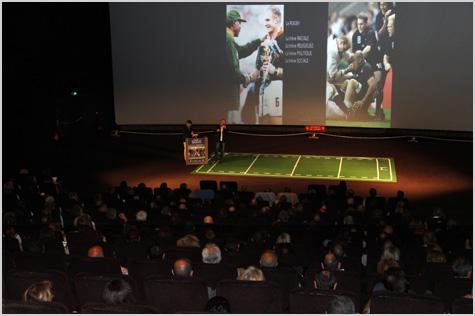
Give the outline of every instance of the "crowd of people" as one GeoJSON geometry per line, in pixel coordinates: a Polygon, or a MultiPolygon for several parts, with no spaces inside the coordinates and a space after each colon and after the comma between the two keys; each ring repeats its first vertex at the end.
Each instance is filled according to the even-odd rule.
{"type": "Polygon", "coordinates": [[[3,180],[3,249],[4,309],[11,302],[30,304],[64,303],[72,311],[84,312],[77,279],[84,273],[102,276],[103,286],[93,303],[112,305],[150,305],[163,312],[191,311],[216,313],[277,311],[282,312],[314,311],[311,300],[297,309],[294,296],[313,293],[329,296],[320,311],[334,313],[381,312],[381,295],[405,295],[409,297],[427,297],[443,304],[445,312],[456,312],[454,302],[472,303],[472,226],[462,224],[441,209],[435,209],[429,217],[413,209],[403,190],[390,197],[381,197],[373,187],[366,197],[358,196],[344,181],[336,185],[310,185],[307,192],[297,193],[288,188],[281,192],[236,190],[237,184],[227,183],[219,188],[208,187],[192,190],[184,184],[174,190],[164,183],[159,188],[149,188],[144,183],[131,187],[125,182],[93,196],[70,190],[61,180],[46,173],[34,174],[23,168],[16,176],[3,180]],[[268,303],[279,309],[253,310],[241,301],[254,284],[273,284],[282,293],[268,303]],[[148,275],[147,266],[153,266],[156,279],[183,283],[183,293],[175,294],[171,292],[165,298],[171,305],[165,308],[159,298],[151,298],[148,282],[153,275],[148,275]],[[29,284],[18,285],[19,280],[25,280],[25,273],[41,274],[51,270],[60,271],[65,275],[77,299],[67,302],[56,278],[37,279],[29,284]],[[182,305],[176,296],[184,295],[187,280],[204,284],[206,301],[199,307],[187,307],[188,297],[182,305]],[[236,298],[224,289],[232,284],[243,284],[236,298]]]}

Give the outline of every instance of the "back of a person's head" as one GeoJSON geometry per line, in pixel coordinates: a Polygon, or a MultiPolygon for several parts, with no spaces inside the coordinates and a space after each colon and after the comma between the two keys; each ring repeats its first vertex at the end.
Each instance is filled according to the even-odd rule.
{"type": "Polygon", "coordinates": [[[322,270],[324,271],[321,271],[315,275],[315,280],[314,284],[315,288],[322,290],[335,290],[337,285],[337,280],[335,275],[333,272],[326,270],[322,270]]]}
{"type": "Polygon", "coordinates": [[[342,243],[340,242],[334,244],[331,251],[335,256],[338,260],[338,258],[342,258],[345,254],[345,251],[342,243]]]}
{"type": "Polygon", "coordinates": [[[46,280],[34,284],[27,288],[27,289],[23,294],[23,301],[27,303],[51,302],[54,297],[53,284],[50,280],[46,280]]]}
{"type": "Polygon", "coordinates": [[[369,196],[371,197],[375,197],[377,194],[377,190],[375,188],[371,188],[369,191],[369,196]]]}
{"type": "Polygon", "coordinates": [[[84,230],[85,229],[91,229],[92,227],[92,221],[89,215],[87,214],[83,214],[76,218],[76,226],[80,229],[84,230]]]}
{"type": "Polygon", "coordinates": [[[390,247],[384,249],[382,254],[381,256],[381,260],[387,260],[392,259],[396,261],[399,261],[400,259],[400,252],[398,248],[394,246],[390,246],[390,247]]]}
{"type": "Polygon", "coordinates": [[[276,240],[276,244],[287,244],[291,243],[291,238],[290,234],[286,233],[283,233],[279,235],[276,240]]]}
{"type": "Polygon", "coordinates": [[[407,290],[408,286],[408,282],[403,271],[399,268],[389,268],[384,274],[383,284],[388,291],[399,293],[405,293],[407,290]]]}
{"type": "Polygon", "coordinates": [[[205,312],[210,313],[215,313],[220,314],[227,313],[231,313],[231,309],[229,301],[225,298],[221,296],[216,296],[212,298],[207,302],[205,312]]]}
{"type": "Polygon", "coordinates": [[[130,241],[140,241],[141,239],[140,233],[138,229],[136,228],[131,228],[127,233],[127,240],[130,241]]]}
{"type": "Polygon", "coordinates": [[[112,304],[120,304],[128,302],[132,293],[132,289],[129,283],[122,279],[116,279],[108,282],[105,287],[103,291],[103,299],[105,303],[112,304]]]}
{"type": "Polygon", "coordinates": [[[108,209],[106,213],[106,218],[110,220],[115,220],[117,217],[117,210],[114,208],[108,208],[108,209]]]}
{"type": "Polygon", "coordinates": [[[97,245],[90,247],[88,250],[88,257],[91,258],[104,258],[104,252],[102,246],[98,245],[97,245]]]}
{"type": "Polygon", "coordinates": [[[185,278],[192,277],[193,275],[193,270],[192,265],[190,260],[186,258],[182,258],[175,261],[173,267],[173,275],[177,277],[181,277],[185,278]]]}
{"type": "Polygon", "coordinates": [[[221,255],[221,251],[219,247],[215,244],[213,243],[210,243],[206,244],[202,251],[202,259],[203,263],[210,264],[216,264],[220,263],[222,259],[221,255]]]}
{"type": "Polygon", "coordinates": [[[43,242],[38,240],[29,240],[29,241],[24,243],[23,245],[24,251],[29,253],[32,254],[43,254],[45,251],[45,246],[43,242]]]}
{"type": "Polygon", "coordinates": [[[266,250],[261,256],[260,261],[260,265],[261,267],[270,268],[276,268],[278,265],[278,258],[275,252],[271,250],[266,250]]]}
{"type": "Polygon", "coordinates": [[[265,278],[263,273],[262,270],[253,266],[250,266],[246,269],[240,268],[238,268],[238,273],[237,280],[244,281],[265,281],[265,278]]]}
{"type": "Polygon", "coordinates": [[[468,258],[464,257],[459,257],[454,260],[454,261],[452,265],[452,270],[455,275],[455,276],[462,277],[469,277],[473,270],[473,265],[471,261],[468,258]]]}
{"type": "Polygon", "coordinates": [[[434,245],[427,251],[426,260],[427,263],[446,263],[446,257],[442,249],[438,246],[434,245]]]}
{"type": "Polygon", "coordinates": [[[405,197],[405,195],[404,191],[400,190],[398,190],[396,194],[396,197],[399,199],[404,199],[405,197]]]}
{"type": "Polygon", "coordinates": [[[206,224],[214,224],[214,220],[213,217],[208,215],[209,216],[205,216],[203,219],[203,223],[206,224]]]}
{"type": "Polygon", "coordinates": [[[377,268],[377,272],[382,275],[383,274],[388,270],[392,268],[400,268],[400,266],[399,262],[393,259],[385,259],[387,260],[382,260],[378,263],[377,268]]]}
{"type": "Polygon", "coordinates": [[[335,271],[339,270],[340,266],[340,264],[337,258],[334,253],[327,253],[324,258],[322,264],[322,268],[325,270],[331,271],[335,271]]]}
{"type": "Polygon", "coordinates": [[[355,307],[354,303],[352,299],[346,296],[336,295],[329,303],[326,312],[329,314],[355,314],[355,307]]]}
{"type": "Polygon", "coordinates": [[[238,240],[234,238],[231,238],[226,240],[224,248],[226,252],[235,252],[233,253],[239,252],[240,248],[240,244],[238,240]]]}
{"type": "Polygon", "coordinates": [[[158,245],[153,245],[150,249],[149,254],[149,258],[152,259],[164,259],[164,255],[165,255],[163,248],[158,245]]]}
{"type": "Polygon", "coordinates": [[[136,216],[136,220],[139,222],[146,222],[147,220],[148,215],[146,211],[142,210],[138,211],[140,212],[137,212],[136,216]]]}
{"type": "Polygon", "coordinates": [[[177,247],[200,247],[199,240],[200,239],[194,235],[189,234],[177,240],[177,247]]]}

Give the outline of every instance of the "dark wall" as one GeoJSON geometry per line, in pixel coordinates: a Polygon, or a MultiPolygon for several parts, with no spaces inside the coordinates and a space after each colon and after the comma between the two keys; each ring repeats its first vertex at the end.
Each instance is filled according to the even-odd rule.
{"type": "Polygon", "coordinates": [[[438,126],[451,130],[466,131],[471,131],[473,127],[473,18],[472,3],[444,2],[446,3],[398,3],[397,25],[396,29],[398,48],[398,61],[399,69],[394,75],[393,87],[395,92],[394,97],[394,103],[393,126],[417,129],[434,129],[438,126]]]}
{"type": "MultiPolygon", "coordinates": [[[[42,166],[57,159],[65,159],[61,154],[61,148],[78,149],[91,143],[97,135],[98,125],[107,127],[113,116],[112,87],[110,45],[110,33],[108,19],[108,5],[104,3],[83,3],[79,4],[59,3],[4,3],[3,8],[3,139],[4,167],[18,168],[23,165],[37,164],[42,166]],[[58,130],[60,134],[60,141],[53,141],[53,135],[58,130]],[[69,123],[80,117],[84,118],[75,124],[58,124],[58,122],[69,123]],[[74,98],[70,95],[71,89],[76,89],[79,94],[74,98]]],[[[71,156],[77,155],[84,150],[76,150],[71,156]]]]}

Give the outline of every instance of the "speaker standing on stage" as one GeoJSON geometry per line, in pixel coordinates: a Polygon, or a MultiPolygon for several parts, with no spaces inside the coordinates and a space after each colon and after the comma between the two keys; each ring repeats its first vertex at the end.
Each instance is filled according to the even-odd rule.
{"type": "Polygon", "coordinates": [[[191,120],[187,120],[185,126],[184,125],[183,138],[184,156],[185,161],[186,159],[186,139],[189,138],[197,137],[199,135],[196,133],[194,133],[191,120]]]}
{"type": "Polygon", "coordinates": [[[215,159],[220,160],[222,160],[224,156],[225,146],[226,136],[227,138],[227,132],[226,121],[225,119],[221,119],[218,127],[216,130],[216,144],[215,155],[215,159]]]}

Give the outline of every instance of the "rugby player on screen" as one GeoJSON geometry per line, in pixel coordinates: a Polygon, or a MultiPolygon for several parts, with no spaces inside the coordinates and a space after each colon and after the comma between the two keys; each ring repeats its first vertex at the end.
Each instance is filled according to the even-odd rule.
{"type": "Polygon", "coordinates": [[[331,103],[327,101],[327,116],[347,116],[349,112],[349,108],[344,104],[344,91],[341,90],[344,82],[352,77],[351,73],[353,69],[352,58],[353,54],[349,51],[350,43],[347,37],[343,35],[341,35],[329,43],[327,58],[327,81],[330,92],[330,96],[328,101],[331,101],[337,105],[338,109],[331,103]],[[347,68],[340,69],[343,64],[347,68]]]}
{"type": "Polygon", "coordinates": [[[354,53],[352,65],[353,71],[353,78],[345,81],[342,88],[345,92],[345,97],[344,101],[346,106],[350,108],[349,119],[365,120],[369,120],[368,108],[374,97],[377,88],[377,84],[372,67],[365,59],[363,51],[358,51],[354,53]]]}
{"type": "Polygon", "coordinates": [[[395,15],[391,15],[388,19],[387,28],[388,35],[384,42],[383,49],[384,54],[383,61],[385,71],[388,71],[393,68],[392,62],[393,63],[392,57],[395,46],[394,38],[395,28],[395,15]]]}
{"type": "Polygon", "coordinates": [[[283,86],[283,66],[284,62],[283,49],[284,45],[283,20],[281,9],[276,6],[271,6],[267,8],[264,19],[264,26],[266,33],[264,40],[259,47],[255,65],[256,70],[259,75],[255,83],[249,90],[242,112],[243,121],[248,124],[264,124],[281,125],[283,122],[283,108],[282,104],[283,86]]]}
{"type": "MultiPolygon", "coordinates": [[[[357,18],[357,29],[353,35],[352,42],[352,48],[353,52],[362,51],[363,55],[374,71],[374,79],[377,85],[376,102],[376,110],[375,115],[378,120],[385,120],[384,113],[381,107],[383,99],[383,68],[381,47],[378,41],[378,32],[377,32],[369,26],[368,19],[368,15],[364,13],[360,13],[357,18]]],[[[368,120],[370,120],[371,116],[368,116],[368,120]]]]}
{"type": "Polygon", "coordinates": [[[264,124],[282,124],[282,119],[283,111],[282,104],[283,82],[283,65],[284,61],[283,54],[284,41],[281,10],[277,6],[272,6],[267,9],[265,19],[266,38],[259,48],[256,63],[256,68],[260,70],[260,81],[258,81],[259,99],[259,123],[264,124]]]}

